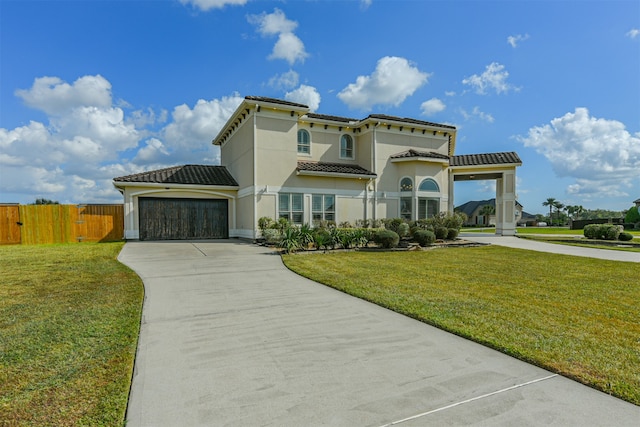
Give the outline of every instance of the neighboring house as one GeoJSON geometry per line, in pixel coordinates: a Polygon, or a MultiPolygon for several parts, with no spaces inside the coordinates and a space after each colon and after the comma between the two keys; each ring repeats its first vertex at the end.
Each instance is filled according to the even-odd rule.
{"type": "MultiPolygon", "coordinates": [[[[467,202],[455,208],[454,211],[464,213],[467,217],[466,225],[473,226],[477,225],[494,226],[496,225],[496,217],[495,213],[496,203],[496,199],[494,198],[488,200],[472,201],[467,202]],[[488,214],[485,206],[491,207],[494,213],[488,214]]],[[[517,201],[515,201],[515,221],[517,225],[523,221],[523,206],[517,201]]]]}
{"type": "Polygon", "coordinates": [[[516,167],[522,164],[516,152],[454,155],[457,129],[453,126],[412,119],[376,114],[356,119],[312,113],[306,105],[265,97],[246,97],[211,143],[220,147],[221,166],[188,165],[115,178],[114,185],[123,193],[125,202],[125,239],[157,239],[257,237],[259,217],[286,218],[294,224],[315,223],[322,220],[339,222],[400,217],[410,220],[429,217],[441,212],[453,212],[453,182],[482,179],[496,180],[497,217],[496,234],[515,234],[516,217],[515,184],[516,167]],[[215,221],[214,225],[202,227],[200,221],[215,221]]]}
{"type": "Polygon", "coordinates": [[[636,200],[632,203],[634,203],[636,207],[640,208],[640,198],[636,200]]]}

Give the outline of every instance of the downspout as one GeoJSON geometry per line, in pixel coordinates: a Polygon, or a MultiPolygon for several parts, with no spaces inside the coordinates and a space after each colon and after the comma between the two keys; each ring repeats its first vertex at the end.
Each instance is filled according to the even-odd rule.
{"type": "Polygon", "coordinates": [[[257,224],[257,150],[257,113],[259,109],[259,105],[256,103],[253,118],[253,147],[252,151],[253,155],[252,162],[253,160],[253,218],[252,229],[253,239],[257,239],[257,230],[256,232],[257,224]]]}

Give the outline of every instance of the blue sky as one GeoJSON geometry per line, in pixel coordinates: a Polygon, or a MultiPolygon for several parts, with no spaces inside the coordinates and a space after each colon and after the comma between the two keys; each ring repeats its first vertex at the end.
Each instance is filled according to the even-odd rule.
{"type": "MultiPolygon", "coordinates": [[[[377,112],[458,126],[457,154],[516,151],[524,162],[518,170],[518,198],[528,213],[545,213],[542,202],[551,196],[569,205],[616,210],[628,209],[640,195],[640,3],[636,1],[407,1],[400,0],[340,1],[178,0],[114,1],[0,1],[0,202],[30,203],[41,197],[68,203],[120,203],[123,197],[111,186],[113,177],[179,164],[218,164],[220,152],[210,142],[245,95],[274,97],[308,104],[318,113],[358,118],[377,112]]],[[[455,204],[495,197],[494,181],[455,184],[455,204]]]]}

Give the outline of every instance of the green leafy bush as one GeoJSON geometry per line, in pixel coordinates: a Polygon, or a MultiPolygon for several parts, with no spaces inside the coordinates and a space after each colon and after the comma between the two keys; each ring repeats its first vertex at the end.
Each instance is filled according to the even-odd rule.
{"type": "Polygon", "coordinates": [[[272,227],[274,223],[274,220],[269,217],[264,216],[266,217],[263,217],[259,218],[258,222],[258,226],[260,230],[262,236],[265,237],[265,230],[266,230],[272,227]]]}
{"type": "Polygon", "coordinates": [[[268,228],[263,231],[263,237],[265,238],[265,242],[268,244],[272,245],[276,245],[280,242],[281,238],[281,233],[279,230],[272,228],[268,228]]]}
{"type": "Polygon", "coordinates": [[[447,226],[439,225],[435,227],[434,232],[437,240],[443,240],[447,238],[448,234],[448,230],[447,226]]]}
{"type": "Polygon", "coordinates": [[[605,240],[618,240],[620,233],[621,235],[622,229],[621,231],[621,226],[609,224],[604,224],[608,226],[610,226],[605,229],[605,240]]]}
{"type": "Polygon", "coordinates": [[[640,223],[640,211],[638,207],[637,206],[633,206],[626,213],[624,222],[627,223],[634,223],[632,224],[640,223]]]}
{"type": "Polygon", "coordinates": [[[302,245],[299,228],[293,226],[289,226],[282,231],[282,236],[280,242],[278,243],[278,247],[282,248],[287,254],[292,253],[301,248],[302,245]]]}
{"type": "Polygon", "coordinates": [[[316,229],[313,235],[314,242],[314,246],[318,249],[323,249],[326,251],[330,247],[336,245],[332,238],[331,233],[326,229],[316,229]]]}
{"type": "Polygon", "coordinates": [[[584,227],[584,236],[589,239],[610,240],[618,240],[618,237],[622,231],[622,226],[617,225],[613,224],[589,224],[584,227]]]}
{"type": "Polygon", "coordinates": [[[622,232],[618,237],[619,240],[622,241],[630,241],[633,239],[633,235],[630,233],[626,232],[622,232]]]}
{"type": "Polygon", "coordinates": [[[436,239],[435,235],[432,231],[426,230],[418,230],[413,234],[413,238],[420,246],[425,247],[430,245],[434,243],[436,239]]]}
{"type": "Polygon", "coordinates": [[[393,231],[401,237],[407,236],[409,233],[409,227],[405,220],[401,218],[393,218],[384,220],[384,225],[387,230],[393,231]]]}
{"type": "Polygon", "coordinates": [[[450,228],[448,229],[447,240],[454,240],[458,237],[459,233],[459,229],[455,228],[450,228]]]}
{"type": "Polygon", "coordinates": [[[375,242],[380,245],[384,248],[393,248],[397,247],[400,239],[399,234],[391,230],[386,229],[378,231],[375,235],[375,242]]]}

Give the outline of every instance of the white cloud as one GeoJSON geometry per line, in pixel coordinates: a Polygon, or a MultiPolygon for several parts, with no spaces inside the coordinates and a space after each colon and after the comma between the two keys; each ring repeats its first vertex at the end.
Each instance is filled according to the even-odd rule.
{"type": "Polygon", "coordinates": [[[258,27],[258,31],[264,36],[273,35],[277,35],[283,33],[291,33],[298,27],[298,22],[287,19],[283,11],[277,8],[275,8],[273,13],[269,14],[265,12],[258,15],[251,15],[247,16],[248,22],[258,27]]]}
{"type": "Polygon", "coordinates": [[[303,42],[293,33],[281,33],[278,38],[278,40],[274,46],[272,53],[268,57],[268,59],[285,59],[291,66],[297,61],[303,62],[309,56],[305,49],[303,42]]]}
{"type": "Polygon", "coordinates": [[[78,79],[71,85],[56,77],[46,77],[36,78],[31,88],[15,90],[15,94],[22,99],[30,107],[41,110],[50,115],[62,114],[71,109],[84,106],[107,107],[112,105],[111,85],[105,78],[99,75],[85,76],[78,79]]]}
{"type": "Polygon", "coordinates": [[[481,75],[472,75],[471,77],[463,79],[462,83],[470,86],[474,88],[477,94],[486,94],[488,89],[494,89],[498,94],[508,92],[511,90],[519,90],[519,89],[508,83],[507,79],[509,75],[504,66],[496,62],[489,64],[481,75]]]}
{"type": "Polygon", "coordinates": [[[370,110],[375,105],[389,105],[398,106],[409,96],[413,94],[419,87],[426,83],[430,74],[421,71],[404,58],[387,56],[380,59],[373,73],[369,76],[358,76],[355,83],[350,84],[336,96],[352,109],[370,110]]]}
{"type": "Polygon", "coordinates": [[[237,94],[217,100],[199,100],[193,108],[184,105],[175,107],[167,125],[158,130],[149,128],[166,122],[168,113],[163,109],[157,114],[150,108],[128,112],[119,106],[129,105],[119,101],[116,107],[111,98],[111,83],[99,76],[83,76],[71,85],[56,77],[37,78],[31,88],[15,92],[26,104],[48,113],[48,124],[32,121],[27,125],[10,129],[0,128],[0,191],[7,197],[21,197],[15,202],[28,203],[39,197],[66,202],[98,203],[121,202],[121,196],[114,188],[111,181],[114,177],[187,162],[200,164],[215,163],[218,158],[218,150],[210,142],[242,100],[237,94]]]}
{"type": "Polygon", "coordinates": [[[269,80],[268,85],[278,90],[288,90],[293,88],[298,85],[299,80],[299,76],[297,72],[291,70],[281,74],[276,75],[269,80]]]}
{"type": "Polygon", "coordinates": [[[172,122],[165,127],[161,133],[164,138],[164,144],[174,162],[191,162],[202,163],[206,160],[213,161],[211,141],[238,106],[244,99],[236,94],[228,97],[224,97],[220,100],[215,99],[210,101],[199,99],[192,109],[185,104],[175,107],[172,113],[172,122]]]}
{"type": "Polygon", "coordinates": [[[199,9],[203,11],[207,11],[213,9],[217,9],[225,7],[227,5],[242,5],[246,4],[247,0],[180,0],[181,4],[188,5],[190,4],[199,9]]]}
{"type": "Polygon", "coordinates": [[[593,197],[606,197],[629,196],[629,191],[637,189],[640,181],[640,134],[632,135],[626,129],[623,123],[618,121],[591,117],[587,108],[578,108],[573,112],[552,120],[549,124],[531,128],[527,136],[516,138],[527,147],[532,147],[549,160],[555,173],[560,177],[573,177],[577,181],[566,189],[568,193],[581,195],[587,200],[593,197]]]}
{"type": "Polygon", "coordinates": [[[631,29],[628,33],[627,31],[626,36],[632,39],[635,39],[639,34],[640,36],[640,29],[634,28],[635,29],[631,29]]]}
{"type": "Polygon", "coordinates": [[[292,91],[285,94],[285,99],[288,101],[299,103],[309,106],[311,111],[317,111],[319,107],[321,99],[320,95],[314,87],[308,86],[304,84],[292,91]]]}
{"type": "Polygon", "coordinates": [[[372,0],[361,0],[360,3],[361,9],[365,10],[369,8],[371,6],[372,2],[372,0]]]}
{"type": "Polygon", "coordinates": [[[264,12],[257,15],[248,15],[246,20],[250,23],[257,26],[257,31],[264,37],[277,35],[278,39],[268,59],[284,59],[291,65],[298,61],[303,62],[309,56],[306,51],[303,43],[293,32],[298,26],[298,22],[287,19],[284,13],[279,9],[275,8],[273,13],[268,14],[264,12]]]}
{"type": "Polygon", "coordinates": [[[523,35],[519,34],[518,35],[512,36],[507,37],[507,42],[514,48],[516,48],[519,43],[520,42],[529,39],[529,35],[527,34],[523,35]]]}
{"type": "Polygon", "coordinates": [[[447,107],[439,98],[433,98],[427,101],[426,101],[421,104],[421,114],[428,116],[442,111],[447,107]]]}
{"type": "Polygon", "coordinates": [[[460,112],[466,120],[471,120],[474,118],[478,118],[489,123],[493,123],[495,119],[491,114],[487,113],[481,111],[478,106],[475,106],[471,112],[467,112],[465,109],[460,109],[460,112]]]}

